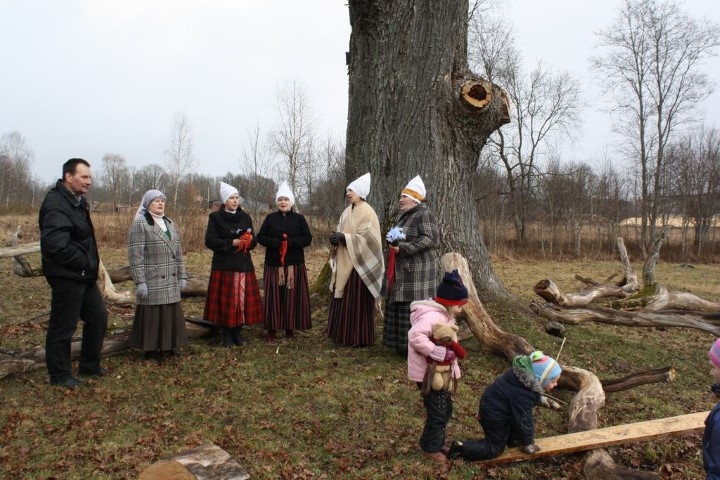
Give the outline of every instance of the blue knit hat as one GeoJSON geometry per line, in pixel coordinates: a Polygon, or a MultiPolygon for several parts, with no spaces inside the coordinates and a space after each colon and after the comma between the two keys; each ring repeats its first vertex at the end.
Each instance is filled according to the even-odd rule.
{"type": "Polygon", "coordinates": [[[468,300],[468,293],[467,289],[464,285],[457,269],[451,272],[446,272],[441,282],[436,291],[435,301],[445,306],[464,305],[468,300]]]}
{"type": "Polygon", "coordinates": [[[552,380],[560,376],[562,370],[556,360],[544,354],[540,351],[535,351],[529,356],[532,361],[532,371],[534,376],[544,389],[552,380]]]}

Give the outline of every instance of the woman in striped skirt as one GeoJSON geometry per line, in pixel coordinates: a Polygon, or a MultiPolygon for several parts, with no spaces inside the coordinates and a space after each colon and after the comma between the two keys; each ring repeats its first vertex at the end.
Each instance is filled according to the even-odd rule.
{"type": "Polygon", "coordinates": [[[218,211],[210,213],[205,238],[205,246],[213,251],[211,271],[204,313],[205,319],[222,328],[224,346],[228,347],[245,344],[247,340],[242,334],[242,326],[263,323],[262,303],[255,271],[250,252],[257,245],[251,217],[240,208],[238,189],[221,181],[220,194],[224,204],[218,211]]]}
{"type": "Polygon", "coordinates": [[[367,346],[375,343],[375,306],[382,286],[384,266],[379,223],[377,216],[373,209],[365,200],[370,190],[370,174],[366,173],[348,185],[346,189],[346,198],[350,203],[341,216],[335,232],[330,235],[330,242],[334,248],[330,259],[331,275],[330,289],[333,294],[329,310],[327,334],[337,344],[347,346],[367,346]]]}
{"type": "Polygon", "coordinates": [[[284,329],[287,338],[292,338],[295,331],[303,331],[311,328],[311,320],[309,287],[303,249],[311,244],[312,236],[305,217],[293,210],[294,196],[287,183],[283,181],[276,194],[276,204],[279,210],[266,216],[257,236],[258,242],[266,247],[264,273],[264,325],[267,332],[267,341],[274,341],[278,330],[284,329]]]}

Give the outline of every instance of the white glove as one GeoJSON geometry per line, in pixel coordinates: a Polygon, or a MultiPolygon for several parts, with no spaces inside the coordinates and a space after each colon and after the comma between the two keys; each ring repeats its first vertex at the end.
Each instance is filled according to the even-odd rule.
{"type": "Polygon", "coordinates": [[[184,278],[181,278],[180,281],[180,288],[181,290],[185,290],[186,286],[187,286],[188,280],[184,278]]]}
{"type": "Polygon", "coordinates": [[[561,410],[562,408],[560,404],[559,403],[544,396],[542,396],[540,402],[543,407],[549,408],[555,410],[561,410]]]}
{"type": "Polygon", "coordinates": [[[136,286],[136,298],[139,300],[146,300],[148,297],[148,289],[147,284],[143,282],[144,283],[138,283],[136,286]]]}

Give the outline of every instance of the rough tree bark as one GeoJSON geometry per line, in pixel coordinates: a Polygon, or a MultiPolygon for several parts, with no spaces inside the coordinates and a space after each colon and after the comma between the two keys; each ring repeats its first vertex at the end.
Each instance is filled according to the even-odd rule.
{"type": "Polygon", "coordinates": [[[413,176],[420,174],[426,184],[428,203],[442,227],[440,252],[452,251],[460,253],[474,266],[473,281],[487,295],[506,294],[505,288],[495,275],[483,237],[477,226],[480,222],[472,201],[472,183],[480,152],[489,135],[510,120],[507,95],[501,88],[472,73],[467,63],[467,36],[468,0],[401,0],[390,2],[379,0],[350,0],[349,7],[352,30],[347,58],[349,77],[349,100],[346,151],[346,174],[348,182],[369,170],[372,176],[372,187],[368,200],[375,209],[385,229],[395,221],[398,194],[413,176]]]}

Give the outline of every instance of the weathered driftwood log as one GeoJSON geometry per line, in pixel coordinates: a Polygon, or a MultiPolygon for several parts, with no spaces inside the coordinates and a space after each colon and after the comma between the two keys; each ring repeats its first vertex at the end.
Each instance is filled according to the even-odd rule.
{"type": "MultiPolygon", "coordinates": [[[[45,367],[45,348],[41,346],[36,346],[17,355],[0,354],[0,379],[10,375],[45,367]]],[[[127,350],[128,333],[106,337],[103,344],[102,355],[108,355],[127,350]]],[[[212,331],[205,320],[188,317],[186,320],[186,329],[189,338],[197,338],[206,336],[212,331]]],[[[71,358],[76,358],[80,355],[81,341],[76,341],[71,343],[71,358]]]]}
{"type": "MultiPolygon", "coordinates": [[[[118,305],[125,304],[129,304],[134,302],[134,294],[131,292],[119,292],[113,284],[102,261],[100,261],[98,276],[98,284],[105,300],[109,303],[118,305]]],[[[0,258],[5,257],[15,257],[19,255],[24,255],[30,253],[36,253],[40,251],[40,242],[38,241],[22,245],[0,248],[0,258]]]]}
{"type": "Polygon", "coordinates": [[[12,257],[20,255],[25,255],[29,253],[35,253],[40,252],[40,242],[36,241],[25,244],[18,245],[0,248],[0,258],[12,257]]]}
{"type": "Polygon", "coordinates": [[[580,306],[584,306],[599,298],[624,298],[631,294],[624,286],[606,285],[596,285],[572,294],[564,294],[558,286],[551,279],[543,279],[534,286],[534,293],[550,303],[566,307],[580,306]]]}
{"type": "Polygon", "coordinates": [[[623,239],[618,236],[616,243],[620,257],[623,273],[622,278],[617,284],[608,284],[611,277],[603,284],[576,275],[576,279],[589,286],[575,294],[564,294],[552,280],[546,279],[542,280],[535,285],[534,292],[547,301],[554,304],[567,307],[584,306],[599,298],[625,298],[639,290],[638,279],[630,262],[623,239]]]}
{"type": "Polygon", "coordinates": [[[533,301],[530,305],[531,310],[539,316],[551,320],[563,323],[576,325],[590,321],[615,325],[631,327],[676,327],[691,328],[710,333],[716,336],[720,336],[720,320],[717,315],[694,312],[676,311],[654,312],[639,311],[635,312],[629,312],[600,307],[585,307],[565,308],[548,303],[533,301]]]}
{"type": "MultiPolygon", "coordinates": [[[[480,344],[483,352],[502,355],[510,359],[517,355],[530,353],[534,348],[523,338],[503,331],[495,325],[492,319],[481,303],[472,280],[466,259],[457,253],[447,253],[442,258],[442,271],[449,271],[457,269],[469,293],[468,304],[464,307],[465,320],[480,344]]],[[[568,432],[576,432],[597,429],[598,421],[598,410],[604,405],[605,395],[601,382],[592,372],[575,367],[564,365],[559,381],[559,387],[572,389],[577,392],[570,404],[569,409],[568,432]]],[[[592,467],[594,472],[600,472],[599,475],[587,478],[639,478],[636,471],[628,470],[621,472],[621,476],[612,477],[614,470],[607,464],[592,467]]],[[[650,474],[644,478],[658,478],[650,474]]]]}
{"type": "Polygon", "coordinates": [[[653,311],[657,312],[669,310],[682,310],[699,312],[720,313],[720,303],[706,300],[688,292],[669,290],[662,285],[656,284],[654,287],[654,293],[635,296],[626,299],[613,305],[616,308],[641,308],[647,311],[653,311]]]}
{"type": "MultiPolygon", "coordinates": [[[[181,293],[183,297],[206,296],[209,280],[207,277],[189,277],[186,288],[181,293]]],[[[109,277],[113,284],[121,283],[123,282],[132,280],[131,274],[129,266],[124,266],[108,271],[109,277]]]]}
{"type": "Polygon", "coordinates": [[[660,475],[654,473],[628,469],[623,467],[617,466],[612,458],[605,449],[596,449],[589,453],[586,458],[583,472],[587,480],[653,480],[661,478],[660,475]]]}
{"type": "Polygon", "coordinates": [[[653,383],[667,383],[676,380],[676,370],[672,367],[665,367],[665,368],[639,372],[619,379],[605,380],[602,381],[602,388],[606,393],[613,392],[622,391],[642,385],[653,383]]]}

